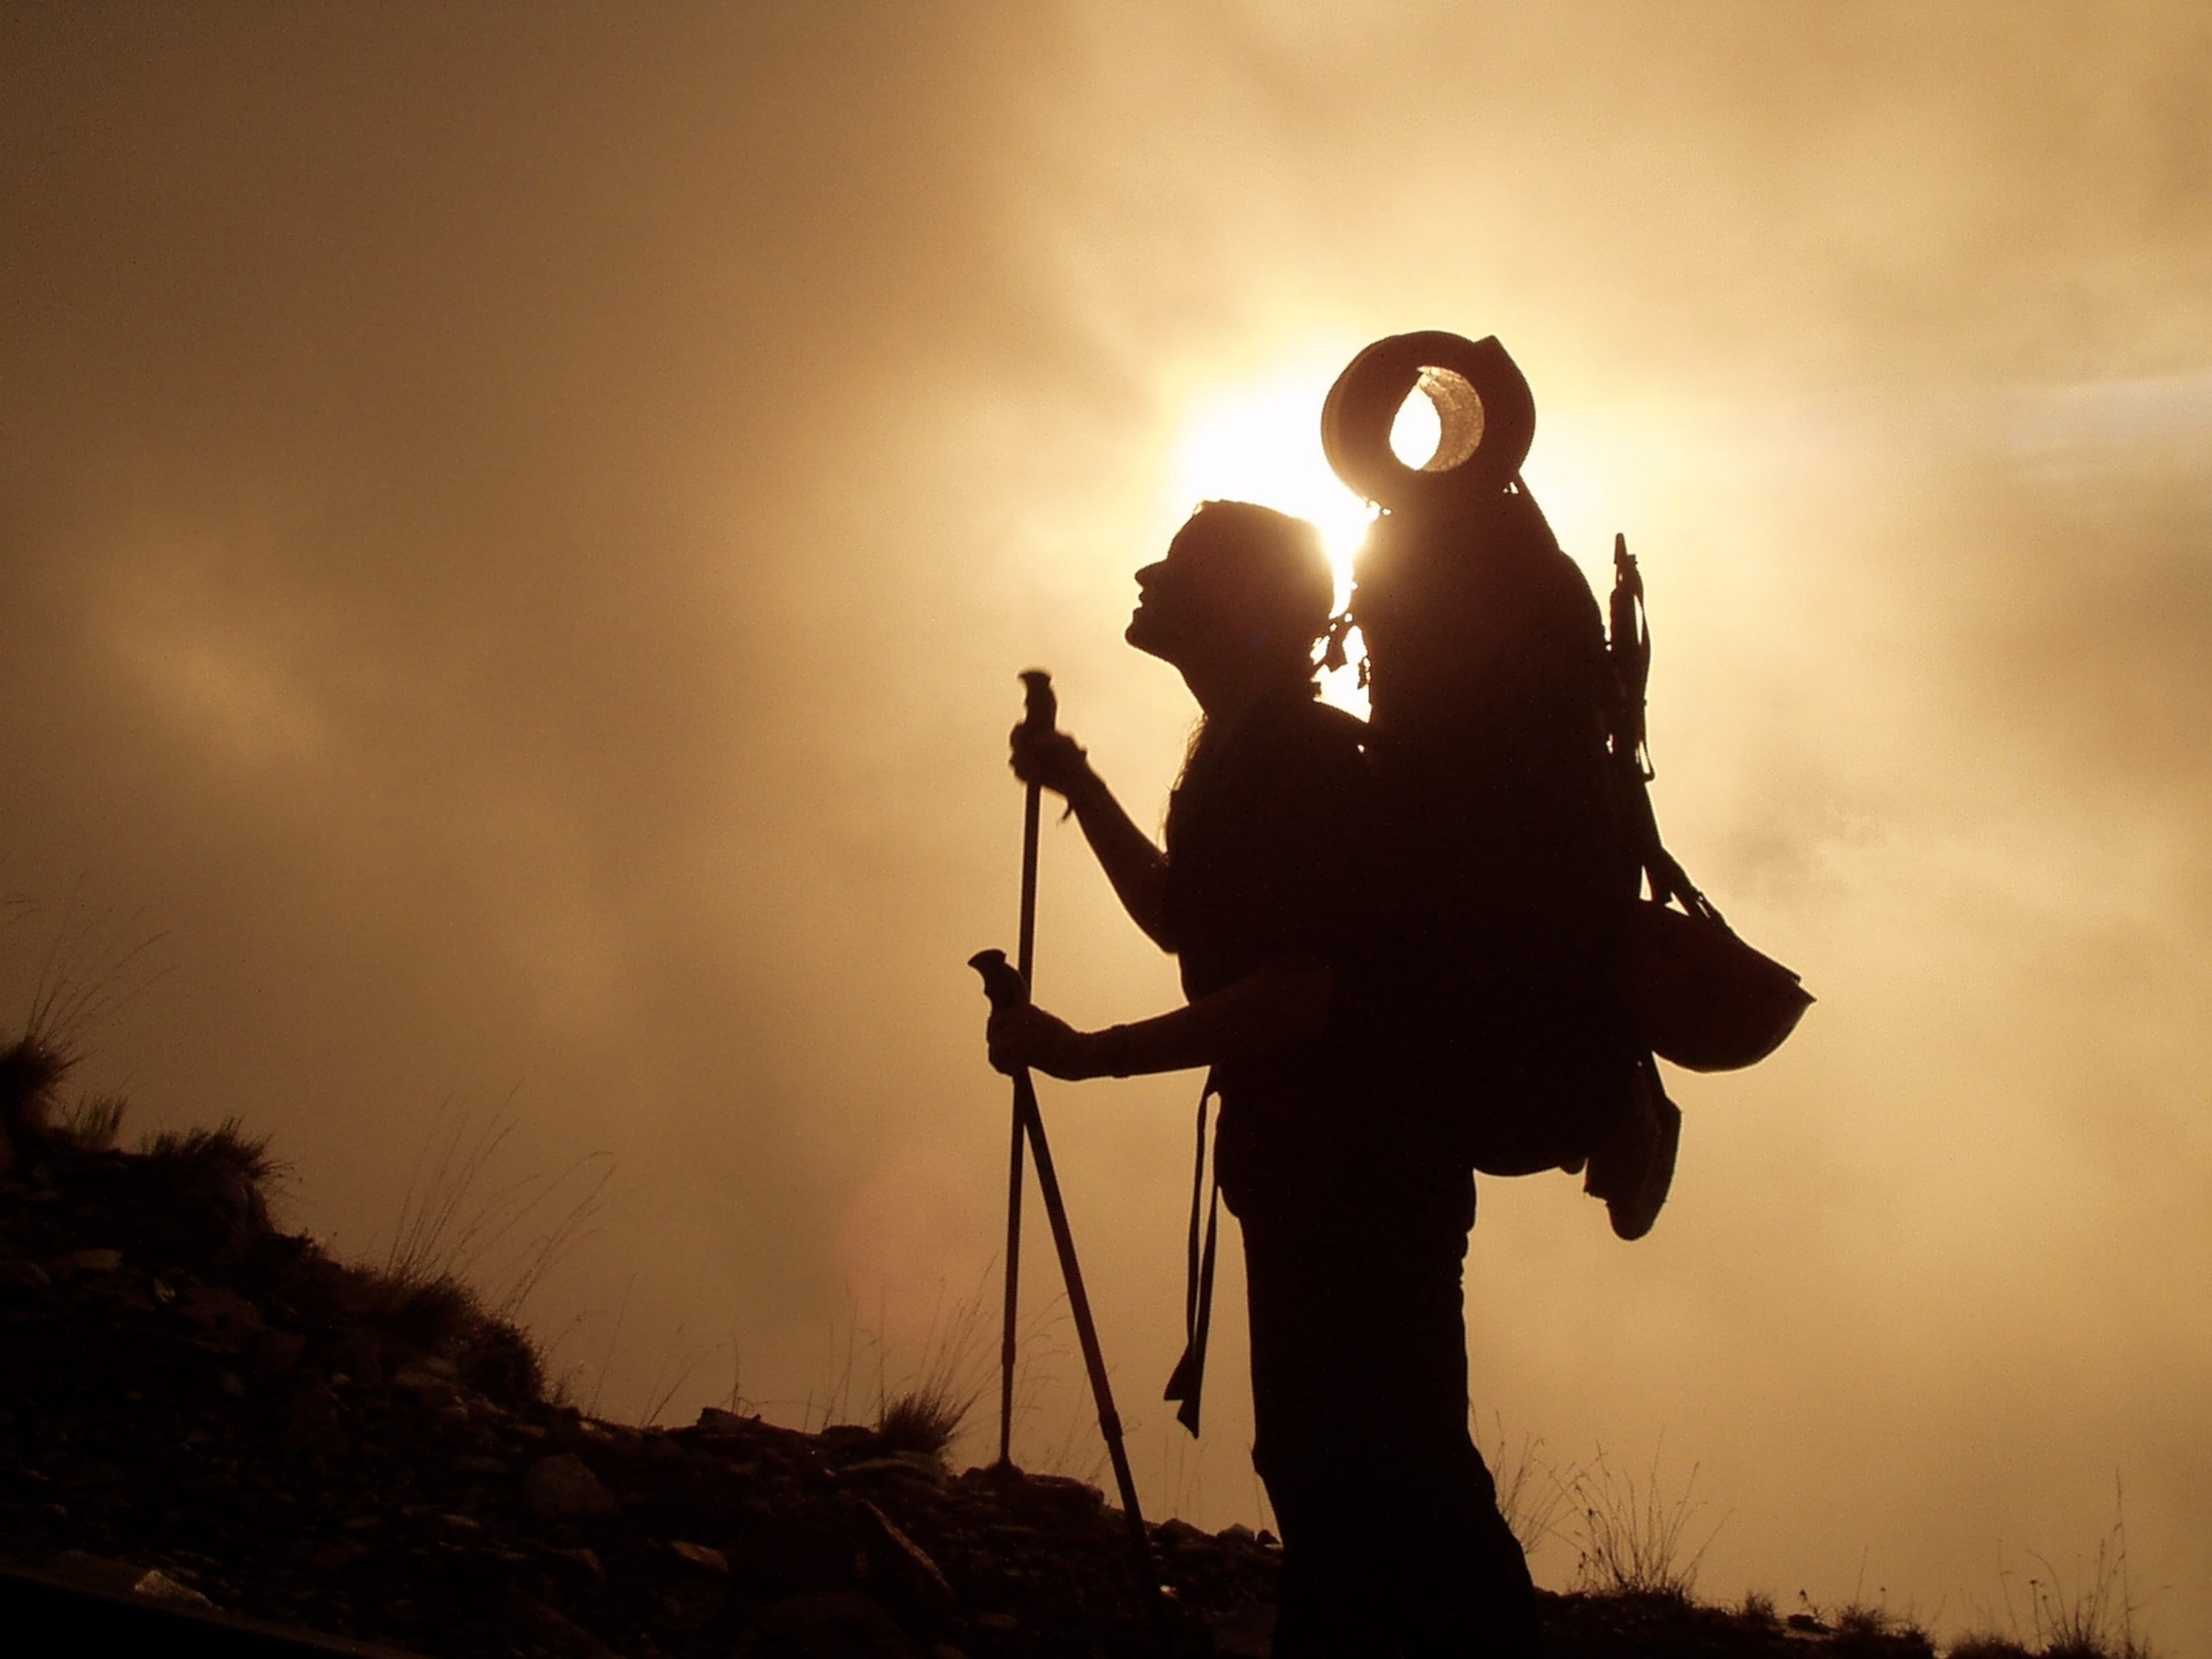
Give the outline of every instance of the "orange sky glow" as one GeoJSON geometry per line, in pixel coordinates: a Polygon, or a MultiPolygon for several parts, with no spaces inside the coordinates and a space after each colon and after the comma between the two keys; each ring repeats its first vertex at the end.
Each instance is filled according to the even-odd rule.
{"type": "MultiPolygon", "coordinates": [[[[1706,1595],[1880,1601],[1948,1630],[2004,1623],[2038,1558],[2077,1574],[2124,1508],[2138,1627],[2165,1653],[2212,1647],[2211,797],[2202,727],[2212,661],[2212,22],[2195,3],[1561,3],[800,7],[15,7],[0,23],[0,1011],[21,1009],[55,939],[84,967],[158,933],[88,1043],[88,1083],[128,1091],[135,1129],[243,1117],[294,1166],[290,1219],[362,1255],[389,1243],[420,1148],[504,1111],[514,1176],[611,1169],[600,1212],[527,1310],[580,1401],[673,1422],[736,1396],[787,1422],[865,1413],[996,1293],[1007,1097],[984,1065],[973,951],[1012,945],[1020,811],[1003,750],[1031,665],[1139,822],[1157,823],[1194,714],[1174,675],[1121,646],[1132,581],[1198,499],[1243,495],[1316,517],[1343,562],[1363,518],[1320,459],[1320,399],[1362,344],[1417,327],[1501,337],[1537,395],[1528,482],[1594,581],[1624,530],[1650,586],[1655,799],[1671,846],[1745,934],[1800,970],[1820,1000],[1785,1049],[1752,1073],[1676,1080],[1687,1121],[1675,1195],[1650,1239],[1624,1246],[1565,1176],[1485,1184],[1468,1284],[1474,1395],[1484,1439],[1696,1484],[1706,1595]]],[[[1045,1088],[1043,1103],[1148,1507],[1210,1525],[1261,1522],[1237,1319],[1220,1329],[1204,1441],[1190,1446],[1156,1398],[1178,1348],[1192,1077],[1045,1088]]],[[[1082,1024],[1140,1018],[1175,999],[1175,972],[1122,919],[1072,826],[1047,826],[1039,999],[1082,1024]]],[[[1037,1232],[1017,1454],[1091,1474],[1080,1369],[1037,1232]]],[[[1533,1565],[1556,1588],[1576,1564],[1556,1541],[1533,1565]]]]}

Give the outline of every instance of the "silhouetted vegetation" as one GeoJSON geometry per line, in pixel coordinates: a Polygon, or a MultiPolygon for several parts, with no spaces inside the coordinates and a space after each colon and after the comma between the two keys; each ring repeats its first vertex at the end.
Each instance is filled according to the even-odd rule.
{"type": "MultiPolygon", "coordinates": [[[[810,1437],[717,1411],[662,1445],[546,1402],[544,1360],[528,1334],[457,1270],[539,1206],[551,1186],[485,1176],[504,1129],[445,1135],[382,1262],[345,1263],[270,1222],[268,1189],[285,1173],[269,1141],[237,1121],[149,1135],[135,1152],[116,1150],[125,1103],[112,1095],[56,1104],[74,1060],[27,1035],[0,1048],[0,1275],[66,1334],[73,1361],[116,1370],[62,1377],[49,1360],[9,1371],[24,1388],[84,1393],[102,1434],[126,1434],[160,1374],[102,1321],[184,1318],[197,1330],[202,1384],[191,1412],[237,1411],[240,1425],[196,1434],[278,1433],[292,1458],[309,1453],[358,1508],[367,1476],[340,1472],[352,1442],[314,1417],[336,1386],[405,1393],[458,1437],[503,1423],[550,1424],[558,1444],[604,1453],[634,1445],[629,1480],[689,1465],[690,1448],[760,1443],[781,1468],[808,1468],[816,1454],[773,1450],[780,1433],[865,1477],[906,1453],[963,1514],[1018,1499],[1040,1516],[1081,1517],[1084,1528],[1027,1543],[1029,1583],[1070,1574],[1112,1583],[1122,1541],[1091,1484],[1049,1476],[950,1480],[945,1463],[982,1390],[985,1297],[979,1291],[933,1329],[915,1366],[894,1373],[878,1340],[874,1425],[830,1427],[810,1437]],[[295,1403],[270,1419],[263,1390],[295,1403]]],[[[1560,1659],[1613,1659],[1630,1653],[1778,1654],[1810,1636],[1842,1655],[1924,1659],[1936,1650],[1916,1621],[1861,1606],[1778,1615],[1764,1595],[1725,1610],[1692,1599],[1698,1566],[1721,1522],[1704,1523],[1694,1468],[1679,1486],[1617,1470],[1601,1449],[1589,1464],[1558,1469],[1528,1435],[1492,1455],[1503,1503],[1531,1552],[1549,1538],[1574,1545],[1581,1595],[1543,1597],[1547,1640],[1560,1659]]],[[[2035,1555],[2033,1573],[2003,1575],[2009,1635],[1976,1634],[1950,1646],[1950,1659],[2148,1659],[2127,1576],[2125,1529],[2118,1521],[2092,1556],[2069,1575],[2035,1555]]],[[[887,1506],[857,1543],[915,1579],[902,1592],[929,1599],[915,1628],[946,1628],[1006,1548],[985,1521],[969,1518],[979,1547],[927,1529],[946,1498],[896,1513],[895,1480],[870,1500],[887,1506]]],[[[1192,1613],[1219,1632],[1265,1629],[1273,1557],[1266,1539],[1232,1527],[1216,1538],[1174,1521],[1153,1529],[1168,1572],[1188,1589],[1192,1613]]],[[[248,1559],[295,1525],[287,1510],[268,1540],[246,1528],[223,1545],[196,1537],[181,1555],[149,1532],[137,1550],[219,1590],[258,1571],[248,1559]]],[[[81,1500],[89,1532],[53,1532],[58,1510],[32,1506],[30,1532],[12,1522],[0,1548],[131,1549],[98,1501],[81,1500]]],[[[844,1499],[828,1489],[817,1497],[787,1496],[771,1529],[811,1536],[844,1499]]],[[[41,1459],[75,1492],[88,1427],[73,1439],[40,1435],[41,1459]]],[[[489,1470],[513,1455],[454,1442],[447,1462],[489,1470]]],[[[17,1425],[52,1422],[53,1407],[9,1400],[17,1425]]],[[[689,1572],[728,1558],[720,1547],[685,1545],[689,1572]]],[[[548,1257],[543,1244],[520,1252],[526,1283],[548,1257]]],[[[849,1402],[856,1334],[833,1397],[849,1402]]],[[[554,1234],[573,1239],[596,1185],[554,1234]]],[[[318,1547],[360,1553],[365,1531],[318,1547]]],[[[1030,1651],[1018,1644],[975,1642],[979,1653],[1030,1651]]],[[[1042,1522],[1033,1516],[1007,1523],[1026,1537],[1042,1522]]],[[[544,1620],[515,1600],[512,1617],[544,1620]]]]}
{"type": "Polygon", "coordinates": [[[945,1392],[917,1387],[897,1395],[885,1404],[877,1420],[877,1433],[886,1452],[915,1452],[941,1459],[956,1438],[974,1402],[974,1395],[960,1399],[945,1392]]]}
{"type": "Polygon", "coordinates": [[[1706,1506],[1692,1498],[1697,1472],[1694,1465],[1678,1492],[1669,1492],[1662,1483],[1658,1453],[1641,1483],[1632,1474],[1613,1468],[1601,1447],[1591,1463],[1570,1470],[1560,1483],[1574,1515],[1577,1586],[1601,1594],[1690,1597],[1703,1558],[1723,1522],[1693,1537],[1692,1524],[1706,1506]]]}
{"type": "Polygon", "coordinates": [[[103,1151],[113,1148],[128,1105],[124,1097],[114,1095],[84,1095],[62,1109],[56,1126],[59,1132],[86,1151],[103,1151]]]}
{"type": "Polygon", "coordinates": [[[421,1244],[393,1266],[375,1268],[335,1261],[311,1240],[281,1232],[270,1218],[270,1188],[287,1171],[266,1134],[252,1133],[234,1117],[211,1127],[160,1130],[147,1137],[136,1152],[114,1150],[127,1106],[120,1097],[95,1097],[58,1111],[55,1093],[76,1060],[27,1033],[0,1051],[0,1173],[20,1169],[39,1190],[78,1194],[106,1217],[106,1239],[127,1255],[164,1261],[187,1275],[220,1273],[313,1310],[367,1344],[385,1368],[426,1359],[488,1398],[519,1404],[544,1397],[543,1359],[526,1333],[421,1244]]]}
{"type": "Polygon", "coordinates": [[[579,1158],[551,1180],[536,1173],[507,1179],[498,1173],[498,1159],[517,1126],[511,1100],[477,1123],[465,1105],[448,1101],[416,1161],[384,1267],[386,1275],[402,1283],[425,1285],[440,1280],[483,1285],[493,1314],[512,1320],[545,1277],[580,1241],[602,1207],[601,1194],[611,1173],[611,1157],[601,1152],[579,1158]]]}
{"type": "Polygon", "coordinates": [[[2078,1561],[2071,1576],[2059,1571],[2044,1554],[2029,1555],[2037,1570],[2025,1577],[2025,1624],[2014,1601],[2019,1574],[2007,1568],[2000,1575],[2009,1636],[1982,1632],[1965,1638],[1950,1649],[1951,1659],[2149,1659],[2151,1650],[2136,1629],[2136,1618],[2144,1604],[2136,1599],[2129,1577],[2123,1494],[2116,1483],[2114,1522],[2088,1559],[2078,1561]]]}
{"type": "MultiPolygon", "coordinates": [[[[270,1155],[271,1137],[246,1133],[241,1121],[233,1116],[215,1127],[156,1131],[144,1144],[141,1154],[150,1159],[187,1164],[208,1160],[223,1164],[258,1187],[266,1185],[284,1172],[287,1167],[270,1155]]],[[[119,1098],[112,1102],[112,1124],[119,1126],[125,1103],[119,1098]]],[[[94,1114],[96,1123],[106,1124],[106,1112],[94,1114]]],[[[106,1139],[112,1142],[113,1131],[110,1127],[106,1139]]]]}
{"type": "Polygon", "coordinates": [[[987,1322],[985,1293],[981,1289],[933,1324],[914,1374],[897,1389],[887,1389],[879,1379],[876,1429],[887,1451],[919,1453],[944,1460],[984,1391],[988,1368],[981,1359],[987,1322]]]}

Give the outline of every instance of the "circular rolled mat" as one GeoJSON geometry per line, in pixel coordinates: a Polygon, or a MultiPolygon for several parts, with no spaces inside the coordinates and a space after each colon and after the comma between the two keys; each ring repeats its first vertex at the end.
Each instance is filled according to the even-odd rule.
{"type": "Polygon", "coordinates": [[[1527,381],[1495,336],[1474,342],[1448,331],[1427,331],[1384,337],[1366,347],[1340,373],[1325,400],[1322,426],[1323,449],[1336,475],[1361,496],[1392,510],[1421,512],[1495,495],[1517,474],[1533,440],[1535,407],[1527,381]],[[1436,453],[1421,466],[1407,465],[1390,447],[1391,430],[1405,400],[1418,389],[1435,408],[1440,430],[1436,453]]]}

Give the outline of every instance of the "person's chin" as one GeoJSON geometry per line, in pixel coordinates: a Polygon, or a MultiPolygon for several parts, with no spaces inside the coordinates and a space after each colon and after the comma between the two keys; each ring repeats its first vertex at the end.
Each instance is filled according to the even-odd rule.
{"type": "Polygon", "coordinates": [[[1126,643],[1141,652],[1158,657],[1165,657],[1165,643],[1155,620],[1140,606],[1133,612],[1124,635],[1126,643]]]}

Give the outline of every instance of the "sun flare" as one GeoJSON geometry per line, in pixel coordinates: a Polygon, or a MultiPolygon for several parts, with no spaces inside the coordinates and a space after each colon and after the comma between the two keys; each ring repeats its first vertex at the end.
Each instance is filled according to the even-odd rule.
{"type": "Polygon", "coordinates": [[[1320,440],[1320,416],[1328,382],[1300,375],[1206,397],[1196,401],[1184,421],[1173,488],[1179,508],[1187,509],[1202,500],[1231,499],[1252,501],[1309,520],[1318,527],[1335,573],[1340,606],[1349,596],[1352,563],[1372,517],[1371,509],[1339,481],[1327,462],[1320,440]]]}
{"type": "MultiPolygon", "coordinates": [[[[1376,511],[1338,479],[1328,463],[1320,438],[1321,413],[1330,382],[1308,375],[1286,375],[1273,380],[1195,399],[1185,420],[1174,486],[1178,511],[1206,500],[1231,499],[1252,501],[1306,519],[1318,527],[1335,576],[1335,603],[1340,609],[1350,599],[1352,565],[1376,511]]],[[[1391,447],[1407,465],[1419,467],[1434,457],[1442,436],[1441,420],[1429,396],[1410,392],[1392,426],[1391,447]]],[[[1364,715],[1367,700],[1354,668],[1322,676],[1323,698],[1364,715]]],[[[1354,664],[1361,653],[1356,630],[1347,642],[1354,664]]]]}

